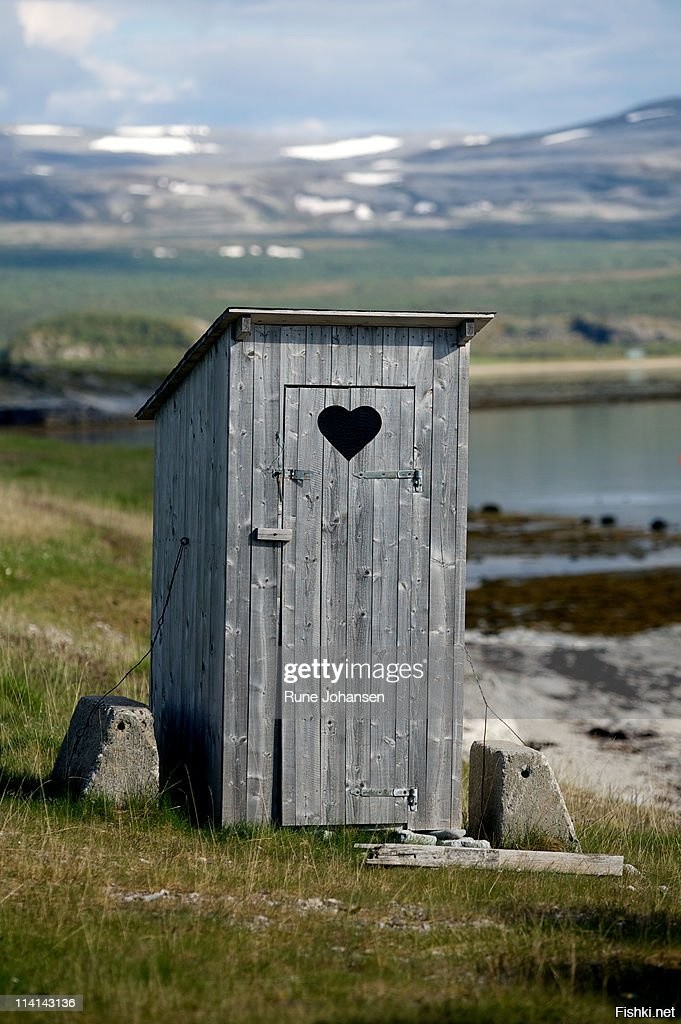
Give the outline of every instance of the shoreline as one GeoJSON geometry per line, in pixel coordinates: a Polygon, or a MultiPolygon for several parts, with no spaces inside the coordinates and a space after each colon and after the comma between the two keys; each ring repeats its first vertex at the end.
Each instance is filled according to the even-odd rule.
{"type": "Polygon", "coordinates": [[[471,387],[470,396],[472,409],[509,408],[521,406],[576,405],[586,404],[681,400],[681,356],[636,359],[552,360],[545,361],[476,363],[474,358],[471,364],[471,387]]]}
{"type": "Polygon", "coordinates": [[[491,362],[478,362],[474,359],[471,360],[471,380],[496,377],[505,379],[509,377],[532,378],[559,375],[619,375],[624,374],[628,375],[654,374],[658,372],[674,371],[679,374],[679,384],[681,384],[681,356],[656,357],[600,359],[538,360],[499,360],[491,362]]]}
{"type": "MultiPolygon", "coordinates": [[[[625,402],[681,400],[681,356],[580,360],[526,360],[478,362],[474,356],[471,363],[470,406],[472,410],[566,404],[575,405],[605,402],[625,402]]],[[[0,427],[75,428],[92,425],[130,426],[147,393],[136,381],[126,384],[118,379],[109,386],[106,379],[88,375],[80,385],[72,378],[67,387],[50,389],[48,385],[27,379],[26,374],[5,371],[0,382],[0,427]]]]}

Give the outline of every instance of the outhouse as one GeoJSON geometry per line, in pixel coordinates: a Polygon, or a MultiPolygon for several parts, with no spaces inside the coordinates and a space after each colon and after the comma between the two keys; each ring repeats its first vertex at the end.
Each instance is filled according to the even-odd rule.
{"type": "Polygon", "coordinates": [[[163,784],[179,786],[198,815],[221,825],[242,822],[313,825],[406,823],[421,830],[449,827],[460,823],[460,794],[466,533],[469,342],[493,317],[492,313],[397,312],[232,308],[226,310],[188,352],[137,414],[156,421],[152,623],[158,635],[152,651],[151,694],[163,784]]]}

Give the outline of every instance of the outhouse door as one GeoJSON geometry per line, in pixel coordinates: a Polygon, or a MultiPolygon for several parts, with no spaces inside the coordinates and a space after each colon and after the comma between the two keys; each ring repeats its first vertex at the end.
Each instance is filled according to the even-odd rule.
{"type": "Polygon", "coordinates": [[[429,482],[415,430],[415,395],[413,387],[285,387],[282,480],[283,527],[292,530],[292,540],[283,546],[281,585],[282,726],[281,802],[283,824],[378,824],[407,821],[407,793],[425,784],[426,669],[423,656],[428,634],[429,482]]]}

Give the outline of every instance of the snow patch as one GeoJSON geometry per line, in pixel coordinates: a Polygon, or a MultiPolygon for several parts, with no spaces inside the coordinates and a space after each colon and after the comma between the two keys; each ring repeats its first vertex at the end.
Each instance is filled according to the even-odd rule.
{"type": "Polygon", "coordinates": [[[374,213],[371,207],[365,203],[359,203],[356,207],[354,213],[356,219],[363,222],[367,222],[374,219],[374,213]]]}
{"type": "Polygon", "coordinates": [[[206,185],[196,184],[179,181],[171,181],[168,185],[168,191],[176,195],[185,196],[207,196],[209,193],[209,189],[206,185]]]}
{"type": "Polygon", "coordinates": [[[383,171],[370,171],[366,172],[349,172],[344,175],[344,180],[349,183],[357,185],[370,187],[398,183],[403,180],[403,176],[399,173],[383,171]]]}
{"type": "Polygon", "coordinates": [[[223,245],[218,250],[218,254],[220,257],[233,259],[242,258],[246,255],[246,250],[244,246],[240,245],[223,245]]]}
{"type": "Polygon", "coordinates": [[[590,137],[594,134],[591,129],[583,128],[577,128],[546,135],[542,137],[541,141],[543,145],[551,145],[567,143],[590,137]]]}
{"type": "Polygon", "coordinates": [[[626,121],[630,123],[638,123],[644,121],[675,116],[675,109],[667,107],[660,107],[658,108],[649,108],[630,112],[626,114],[626,121]]]}
{"type": "Polygon", "coordinates": [[[413,207],[413,211],[416,215],[425,216],[435,213],[436,209],[437,209],[436,204],[430,201],[422,200],[415,203],[413,207]]]}
{"type": "Polygon", "coordinates": [[[319,161],[345,159],[390,151],[400,147],[404,143],[401,138],[392,136],[375,135],[366,137],[346,139],[330,143],[286,147],[281,150],[281,155],[292,158],[319,161]]]}
{"type": "Polygon", "coordinates": [[[462,142],[464,146],[472,147],[489,145],[492,137],[484,133],[478,133],[476,134],[468,134],[463,137],[462,142]]]}
{"type": "Polygon", "coordinates": [[[205,125],[126,125],[115,128],[115,134],[125,138],[159,138],[167,136],[174,137],[190,137],[195,136],[204,137],[210,135],[210,128],[205,125]]]}
{"type": "Polygon", "coordinates": [[[282,259],[301,259],[304,255],[304,250],[296,246],[286,246],[273,244],[266,247],[266,254],[268,257],[282,259]]]}
{"type": "Polygon", "coordinates": [[[313,195],[299,194],[294,197],[294,203],[295,207],[299,212],[311,214],[312,216],[331,215],[349,213],[353,211],[355,207],[355,203],[350,198],[339,198],[329,199],[313,195]]]}
{"type": "Polygon", "coordinates": [[[78,137],[82,136],[83,132],[81,128],[73,127],[68,127],[51,124],[29,124],[25,125],[17,125],[6,127],[3,132],[9,135],[24,136],[29,137],[33,136],[40,137],[78,137]]]}
{"type": "Polygon", "coordinates": [[[122,154],[132,153],[156,156],[168,156],[216,153],[220,150],[217,145],[209,143],[198,143],[186,136],[154,135],[136,136],[108,135],[90,142],[89,148],[94,151],[122,154]]]}
{"type": "Polygon", "coordinates": [[[154,258],[159,259],[173,259],[177,258],[178,253],[177,249],[160,245],[154,247],[152,251],[154,258]]]}

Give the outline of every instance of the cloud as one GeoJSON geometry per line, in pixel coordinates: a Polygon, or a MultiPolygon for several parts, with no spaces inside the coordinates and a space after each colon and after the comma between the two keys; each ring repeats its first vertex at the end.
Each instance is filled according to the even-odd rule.
{"type": "Polygon", "coordinates": [[[17,0],[17,13],[27,46],[38,46],[71,56],[78,56],[84,53],[96,37],[115,28],[116,22],[109,11],[100,6],[88,5],[70,0],[17,0]]]}
{"type": "Polygon", "coordinates": [[[678,92],[677,54],[681,48],[681,4],[667,0],[573,0],[569,5],[552,5],[540,0],[396,0],[186,0],[18,0],[7,9],[0,41],[0,86],[9,97],[2,114],[37,121],[59,117],[69,122],[132,123],[142,120],[211,123],[261,129],[317,122],[341,134],[398,134],[408,128],[499,133],[534,129],[547,132],[678,92]]]}

